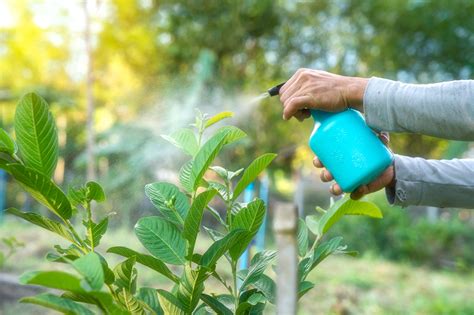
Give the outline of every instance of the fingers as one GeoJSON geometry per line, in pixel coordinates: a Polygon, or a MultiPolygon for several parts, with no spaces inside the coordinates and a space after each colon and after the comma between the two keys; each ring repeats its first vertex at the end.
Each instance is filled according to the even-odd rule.
{"type": "Polygon", "coordinates": [[[320,173],[320,177],[321,181],[325,182],[329,182],[333,180],[334,179],[332,175],[327,169],[323,168],[320,173]]]}
{"type": "Polygon", "coordinates": [[[299,89],[297,84],[294,84],[299,80],[305,69],[300,68],[293,75],[280,89],[279,96],[280,94],[280,100],[283,102],[287,100],[293,93],[294,91],[299,89]]]}
{"type": "Polygon", "coordinates": [[[388,146],[390,141],[390,137],[388,132],[381,132],[377,135],[378,137],[384,144],[384,145],[388,146]]]}
{"type": "Polygon", "coordinates": [[[310,117],[311,116],[310,111],[309,109],[302,109],[296,113],[294,117],[298,119],[301,122],[310,117]]]}
{"type": "Polygon", "coordinates": [[[312,97],[308,95],[304,95],[306,96],[302,96],[294,97],[284,103],[283,119],[287,120],[294,116],[297,112],[306,108],[312,101],[312,97]]]}
{"type": "Polygon", "coordinates": [[[322,163],[316,155],[313,159],[313,165],[318,168],[320,168],[324,167],[322,163]]]}
{"type": "Polygon", "coordinates": [[[331,188],[329,189],[331,193],[337,196],[342,194],[343,192],[340,186],[336,183],[335,183],[329,187],[331,188]]]}

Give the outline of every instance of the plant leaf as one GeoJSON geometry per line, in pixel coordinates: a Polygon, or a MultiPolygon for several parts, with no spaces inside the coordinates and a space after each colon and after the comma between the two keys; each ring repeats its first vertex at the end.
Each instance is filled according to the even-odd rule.
{"type": "Polygon", "coordinates": [[[181,304],[188,313],[192,313],[192,312],[196,307],[199,301],[201,295],[204,290],[204,282],[207,277],[207,274],[193,269],[187,264],[184,269],[183,275],[180,280],[177,292],[177,297],[181,304]]]}
{"type": "Polygon", "coordinates": [[[202,219],[204,210],[215,195],[217,191],[213,189],[202,192],[195,198],[187,215],[184,223],[183,236],[188,242],[188,256],[191,256],[193,253],[196,240],[198,234],[202,219]]]}
{"type": "Polygon", "coordinates": [[[186,249],[186,241],[181,235],[180,231],[172,224],[159,217],[144,217],[138,221],[135,227],[135,232],[138,238],[143,245],[152,255],[166,263],[178,265],[182,265],[186,262],[184,258],[186,249]]]}
{"type": "Polygon", "coordinates": [[[91,252],[86,255],[79,258],[73,261],[72,264],[75,268],[85,279],[90,288],[88,291],[92,290],[99,291],[102,287],[104,283],[104,274],[99,256],[95,252],[91,252]]]}
{"type": "Polygon", "coordinates": [[[225,201],[229,200],[231,196],[228,195],[226,186],[223,184],[218,182],[212,181],[208,181],[209,187],[210,187],[216,190],[219,194],[221,198],[225,201]]]}
{"type": "Polygon", "coordinates": [[[64,225],[58,222],[49,219],[41,215],[35,213],[29,212],[23,212],[15,208],[7,208],[5,212],[15,216],[23,219],[33,224],[43,228],[54,233],[55,233],[69,241],[74,243],[75,241],[73,237],[64,225]]]}
{"type": "Polygon", "coordinates": [[[189,208],[188,198],[173,184],[164,182],[157,182],[145,186],[145,192],[152,203],[163,215],[167,220],[181,227],[187,215],[189,208]]]}
{"type": "Polygon", "coordinates": [[[297,235],[298,252],[299,256],[305,256],[308,250],[308,241],[309,243],[308,236],[308,228],[307,228],[304,220],[300,218],[299,217],[298,223],[299,221],[297,235]]]}
{"type": "Polygon", "coordinates": [[[103,236],[106,232],[108,227],[108,217],[106,217],[103,219],[98,223],[97,224],[91,221],[84,224],[87,227],[86,232],[86,237],[84,241],[89,245],[91,246],[90,241],[92,236],[93,247],[97,247],[100,243],[100,241],[103,236]]]}
{"type": "Polygon", "coordinates": [[[0,152],[3,152],[9,154],[7,155],[12,155],[16,152],[16,148],[15,143],[8,133],[0,127],[0,152]]]}
{"type": "Polygon", "coordinates": [[[160,289],[158,289],[159,298],[160,304],[165,314],[170,315],[186,315],[188,314],[183,307],[178,299],[172,294],[164,290],[160,289]]]}
{"type": "MultiPolygon", "coordinates": [[[[134,266],[137,259],[133,256],[120,263],[114,268],[115,280],[115,285],[120,289],[124,289],[128,292],[134,294],[136,287],[137,272],[134,266]]],[[[123,297],[126,298],[128,297],[123,297]]]]}
{"type": "Polygon", "coordinates": [[[208,119],[205,124],[205,128],[207,128],[224,119],[227,118],[233,117],[234,113],[229,111],[225,111],[217,114],[208,119]]]}
{"type": "Polygon", "coordinates": [[[192,192],[193,190],[193,184],[191,176],[193,161],[194,160],[190,160],[183,165],[179,172],[179,180],[183,188],[188,192],[192,192]]]}
{"type": "Polygon", "coordinates": [[[22,303],[27,303],[34,304],[38,305],[61,312],[65,314],[88,315],[93,315],[94,313],[85,307],[71,300],[64,298],[48,293],[43,293],[38,295],[30,297],[26,297],[19,300],[22,303]]]}
{"type": "Polygon", "coordinates": [[[255,159],[245,170],[241,178],[237,184],[234,190],[233,195],[233,200],[235,200],[244,190],[249,184],[255,180],[258,176],[274,159],[278,155],[271,153],[267,153],[255,159]]]}
{"type": "Polygon", "coordinates": [[[28,93],[21,98],[17,107],[14,120],[15,132],[20,153],[26,166],[32,168],[50,179],[53,174],[57,164],[58,156],[58,139],[56,127],[54,119],[49,110],[49,106],[45,100],[35,93],[28,93]]]}
{"type": "Polygon", "coordinates": [[[80,279],[75,276],[65,272],[59,271],[34,271],[23,274],[20,278],[20,283],[25,284],[39,285],[44,287],[62,290],[76,292],[74,291],[80,292],[84,291],[80,283],[80,279]]]}
{"type": "Polygon", "coordinates": [[[227,145],[237,141],[247,136],[245,132],[238,128],[234,126],[226,126],[219,128],[216,133],[216,135],[219,134],[224,134],[226,135],[226,139],[224,144],[227,145]]]}
{"type": "Polygon", "coordinates": [[[276,302],[276,285],[273,279],[272,279],[268,276],[264,274],[263,274],[257,279],[250,284],[257,289],[267,298],[270,303],[275,304],[276,302]]]}
{"type": "Polygon", "coordinates": [[[298,298],[300,298],[310,290],[313,288],[314,288],[315,284],[309,281],[303,281],[299,283],[298,294],[298,298]]]}
{"type": "Polygon", "coordinates": [[[340,246],[341,240],[342,242],[342,237],[335,237],[327,241],[322,243],[317,246],[311,256],[304,259],[300,261],[299,266],[299,277],[302,282],[309,273],[312,270],[321,262],[326,258],[337,251],[340,246]]]}
{"type": "Polygon", "coordinates": [[[220,257],[222,257],[230,248],[234,246],[239,242],[241,242],[242,237],[248,234],[246,230],[240,229],[234,229],[222,238],[214,242],[203,255],[201,259],[201,266],[207,269],[212,269],[215,265],[220,257]]]}
{"type": "Polygon", "coordinates": [[[103,202],[106,200],[106,196],[104,191],[100,184],[96,182],[92,181],[89,181],[86,185],[86,196],[87,200],[91,201],[93,200],[97,202],[103,202]]]}
{"type": "Polygon", "coordinates": [[[194,190],[196,190],[198,187],[204,174],[215,158],[221,149],[225,145],[227,134],[225,133],[217,133],[206,142],[201,148],[196,155],[192,164],[190,181],[194,190]]]}
{"type": "Polygon", "coordinates": [[[170,270],[163,262],[152,256],[140,253],[128,248],[119,246],[117,247],[108,248],[107,252],[116,254],[127,258],[134,257],[136,258],[136,262],[148,267],[153,270],[154,270],[163,275],[169,279],[177,283],[179,280],[170,270]]]}
{"type": "Polygon", "coordinates": [[[276,255],[275,251],[268,250],[264,250],[256,254],[252,259],[246,276],[243,280],[241,287],[241,291],[248,285],[252,284],[259,279],[265,270],[268,266],[274,259],[276,255]]]}
{"type": "Polygon", "coordinates": [[[34,198],[62,219],[69,219],[72,214],[72,209],[69,200],[59,187],[47,177],[31,168],[18,164],[7,164],[6,169],[22,186],[34,198]]]}
{"type": "Polygon", "coordinates": [[[319,224],[319,220],[321,220],[315,215],[307,215],[305,219],[307,228],[313,233],[313,234],[318,235],[319,224]]]}
{"type": "Polygon", "coordinates": [[[143,302],[142,302],[133,296],[133,294],[128,291],[124,288],[123,288],[118,292],[117,296],[119,301],[123,306],[129,313],[129,314],[138,315],[146,315],[146,312],[144,308],[143,302]]]}
{"type": "Polygon", "coordinates": [[[319,227],[318,229],[319,235],[325,234],[342,216],[346,214],[355,215],[363,215],[375,218],[383,218],[381,211],[375,204],[365,201],[359,201],[353,200],[348,196],[344,197],[336,202],[323,214],[319,223],[319,227]]]}
{"type": "Polygon", "coordinates": [[[201,300],[209,306],[212,310],[216,312],[216,314],[225,315],[233,315],[232,311],[217,299],[214,297],[206,294],[202,294],[201,296],[201,300]]]}
{"type": "Polygon", "coordinates": [[[196,137],[194,133],[191,129],[183,128],[176,131],[169,135],[161,135],[162,139],[163,138],[189,155],[194,156],[198,152],[199,148],[196,137]]]}
{"type": "Polygon", "coordinates": [[[152,288],[143,287],[141,288],[140,288],[137,295],[137,299],[141,300],[142,301],[152,309],[156,314],[157,315],[164,315],[164,313],[159,303],[158,294],[157,290],[152,288]]]}
{"type": "Polygon", "coordinates": [[[247,231],[245,236],[240,242],[230,249],[229,253],[233,260],[237,260],[242,254],[245,250],[255,235],[258,231],[263,221],[265,214],[265,206],[263,200],[257,199],[247,204],[246,208],[241,209],[233,218],[231,226],[231,230],[238,229],[243,229],[247,231]]]}

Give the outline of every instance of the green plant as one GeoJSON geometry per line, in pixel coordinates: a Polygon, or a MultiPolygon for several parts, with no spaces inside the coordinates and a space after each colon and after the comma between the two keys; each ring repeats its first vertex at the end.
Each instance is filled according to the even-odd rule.
{"type": "MultiPolygon", "coordinates": [[[[21,282],[59,290],[61,295],[46,293],[22,299],[22,302],[33,303],[69,314],[91,314],[90,305],[107,314],[206,314],[213,312],[220,314],[261,314],[266,304],[275,302],[275,281],[264,273],[275,257],[275,251],[267,250],[255,254],[247,270],[237,270],[237,262],[262,224],[266,209],[262,200],[255,199],[248,203],[238,202],[239,195],[275,158],[276,154],[264,154],[256,159],[245,169],[231,171],[215,164],[216,158],[224,147],[245,137],[245,132],[233,126],[223,126],[207,137],[206,130],[232,113],[224,112],[211,117],[198,113],[193,129],[185,128],[163,137],[190,156],[179,172],[180,188],[173,183],[159,182],[145,186],[146,193],[159,215],[140,218],[135,227],[136,236],[151,255],[121,246],[109,248],[107,252],[122,256],[124,260],[112,268],[97,248],[108,227],[108,215],[97,221],[91,204],[105,201],[105,193],[98,183],[90,182],[78,187],[71,187],[66,194],[51,178],[58,159],[58,145],[55,123],[46,102],[35,94],[28,94],[20,100],[15,117],[16,142],[4,131],[0,129],[0,168],[4,169],[34,198],[52,212],[54,220],[38,214],[10,208],[7,212],[58,235],[71,243],[67,248],[56,245],[46,258],[50,261],[65,264],[71,272],[59,271],[40,271],[28,272],[21,277],[21,282]],[[166,277],[173,285],[171,290],[144,287],[138,288],[136,264],[141,264],[166,277]],[[195,247],[205,211],[215,218],[215,228],[203,227],[214,242],[203,252],[198,252],[195,247]],[[228,293],[215,294],[206,290],[205,284],[210,277],[215,278],[228,293]],[[230,282],[215,269],[219,260],[226,260],[232,273],[230,282]],[[220,198],[225,205],[225,216],[212,207],[211,200],[220,198]],[[78,223],[81,218],[81,231],[78,223]]],[[[300,297],[313,287],[305,278],[323,259],[334,253],[352,254],[342,247],[340,237],[321,243],[324,233],[345,214],[359,214],[380,217],[380,211],[370,203],[352,201],[346,198],[335,203],[319,217],[309,216],[306,224],[301,219],[298,234],[298,243],[300,255],[300,297]],[[315,234],[315,241],[309,246],[309,230],[315,234]]]]}
{"type": "Polygon", "coordinates": [[[16,253],[18,249],[24,247],[25,245],[24,243],[17,240],[14,236],[9,236],[11,237],[4,237],[0,239],[1,243],[6,247],[6,251],[0,251],[0,270],[4,267],[7,261],[16,253]]]}

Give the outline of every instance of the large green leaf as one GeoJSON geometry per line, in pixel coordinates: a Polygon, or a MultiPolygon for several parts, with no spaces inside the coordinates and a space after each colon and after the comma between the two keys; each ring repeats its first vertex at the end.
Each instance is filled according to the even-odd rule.
{"type": "Polygon", "coordinates": [[[15,208],[7,208],[5,212],[23,219],[33,224],[43,228],[47,230],[57,234],[69,241],[74,243],[75,241],[71,234],[64,225],[58,222],[49,219],[41,215],[35,213],[29,212],[23,212],[15,208]]]}
{"type": "Polygon", "coordinates": [[[6,169],[22,186],[34,198],[58,216],[64,219],[69,219],[72,214],[72,209],[69,200],[59,187],[47,177],[31,168],[18,164],[7,164],[6,169]]]}
{"type": "Polygon", "coordinates": [[[305,256],[308,250],[308,241],[309,243],[308,236],[308,229],[303,219],[299,218],[298,223],[297,239],[298,249],[298,255],[301,256],[305,256]]]}
{"type": "Polygon", "coordinates": [[[236,315],[253,314],[262,314],[263,309],[265,305],[266,299],[264,295],[255,289],[251,289],[242,293],[239,298],[239,304],[235,313],[236,315]]]}
{"type": "Polygon", "coordinates": [[[234,229],[222,238],[214,242],[203,255],[201,259],[201,266],[207,269],[212,269],[215,265],[220,257],[222,257],[230,248],[234,246],[241,241],[243,237],[247,236],[247,231],[242,229],[234,229]]]}
{"type": "Polygon", "coordinates": [[[159,289],[158,291],[160,304],[163,310],[166,315],[185,315],[190,314],[185,311],[185,310],[180,301],[172,294],[164,290],[159,289]]]}
{"type": "Polygon", "coordinates": [[[187,215],[184,224],[183,234],[184,238],[188,241],[188,256],[192,255],[194,251],[195,242],[198,235],[200,226],[202,219],[204,210],[215,195],[217,190],[212,189],[203,192],[195,198],[187,215]]]}
{"type": "Polygon", "coordinates": [[[84,306],[77,303],[69,299],[60,297],[49,293],[43,293],[36,296],[22,298],[20,301],[22,303],[27,303],[39,305],[47,308],[52,309],[65,314],[84,315],[92,315],[95,313],[90,310],[84,306]]]}
{"type": "Polygon", "coordinates": [[[256,254],[252,259],[246,276],[243,280],[241,286],[241,291],[248,285],[252,284],[259,279],[265,270],[268,266],[274,259],[276,255],[275,251],[268,250],[264,250],[256,254]]]}
{"type": "Polygon", "coordinates": [[[65,272],[59,271],[34,271],[23,274],[20,278],[20,282],[23,284],[27,284],[38,285],[50,288],[62,290],[75,292],[76,291],[80,292],[85,290],[81,287],[81,282],[79,278],[75,276],[65,272]]]}
{"type": "Polygon", "coordinates": [[[241,209],[232,219],[231,230],[238,229],[243,229],[247,231],[245,237],[242,238],[240,242],[230,249],[229,253],[233,260],[237,260],[242,254],[245,250],[255,235],[258,231],[263,221],[265,214],[265,206],[263,200],[257,199],[247,204],[246,208],[241,209]]]}
{"type": "Polygon", "coordinates": [[[49,107],[46,101],[35,93],[28,93],[22,97],[17,107],[14,120],[15,132],[20,153],[26,166],[30,167],[35,170],[50,178],[53,174],[57,164],[58,156],[58,139],[56,127],[53,117],[49,111],[49,107]]]}
{"type": "Polygon", "coordinates": [[[204,282],[207,277],[207,274],[194,270],[188,265],[186,265],[178,287],[177,293],[177,297],[181,304],[188,313],[192,313],[192,312],[196,307],[199,301],[201,295],[204,290],[204,282]]]}
{"type": "Polygon", "coordinates": [[[353,200],[348,196],[346,196],[339,200],[332,205],[322,216],[319,223],[319,230],[318,228],[319,235],[323,235],[344,215],[362,215],[371,217],[376,218],[382,218],[383,216],[381,210],[374,204],[370,202],[353,200]]]}
{"type": "Polygon", "coordinates": [[[178,130],[170,135],[161,135],[164,139],[182,150],[189,155],[194,156],[198,152],[199,148],[196,137],[193,131],[187,128],[183,128],[178,130]]]}
{"type": "Polygon", "coordinates": [[[174,184],[163,182],[157,182],[145,186],[145,193],[153,204],[163,215],[166,219],[175,224],[182,226],[189,209],[189,204],[188,199],[174,184]]]}
{"type": "Polygon", "coordinates": [[[202,301],[208,305],[212,310],[216,312],[216,314],[225,315],[233,315],[232,311],[228,308],[216,298],[212,296],[206,294],[202,294],[201,297],[202,301]]]}
{"type": "Polygon", "coordinates": [[[215,115],[208,119],[207,120],[205,124],[205,128],[207,128],[226,118],[228,118],[233,117],[233,113],[229,111],[224,111],[215,115]]]}
{"type": "Polygon", "coordinates": [[[150,308],[154,311],[156,315],[164,315],[164,313],[159,303],[158,294],[157,290],[153,288],[142,287],[139,290],[136,297],[140,300],[144,302],[150,308]]]}
{"type": "Polygon", "coordinates": [[[3,152],[12,155],[16,152],[16,148],[15,144],[13,140],[7,132],[1,128],[0,129],[0,152],[3,152]]]}
{"type": "Polygon", "coordinates": [[[154,256],[166,263],[178,265],[181,265],[185,263],[186,242],[179,231],[176,226],[160,217],[144,217],[138,221],[135,227],[135,232],[138,238],[145,248],[154,256]]]}
{"type": "Polygon", "coordinates": [[[239,197],[239,196],[249,184],[255,180],[258,176],[273,160],[277,155],[272,153],[267,153],[255,159],[245,170],[241,178],[237,184],[234,190],[233,195],[234,200],[239,197]]]}
{"type": "Polygon", "coordinates": [[[91,290],[99,291],[102,287],[104,283],[104,274],[99,256],[95,252],[91,252],[86,255],[79,258],[73,261],[72,264],[75,268],[85,279],[87,283],[91,290]]]}
{"type": "Polygon", "coordinates": [[[136,288],[137,272],[135,268],[134,268],[136,260],[137,259],[133,256],[120,263],[114,268],[115,280],[115,285],[120,289],[125,289],[125,291],[134,294],[136,288]]]}
{"type": "Polygon", "coordinates": [[[107,250],[107,252],[116,254],[127,258],[134,257],[136,258],[136,262],[148,267],[167,277],[169,279],[177,283],[179,280],[163,262],[152,256],[140,253],[128,248],[124,247],[112,247],[107,250]]]}

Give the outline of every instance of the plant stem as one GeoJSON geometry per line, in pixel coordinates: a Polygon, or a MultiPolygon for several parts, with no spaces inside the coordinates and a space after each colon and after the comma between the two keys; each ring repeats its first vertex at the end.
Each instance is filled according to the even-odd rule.
{"type": "Polygon", "coordinates": [[[236,311],[239,303],[239,298],[238,293],[239,291],[237,285],[237,263],[238,262],[234,261],[231,263],[232,271],[233,282],[234,292],[234,299],[235,309],[236,311]]]}
{"type": "Polygon", "coordinates": [[[90,248],[92,253],[94,250],[94,245],[92,229],[92,214],[90,202],[87,202],[86,206],[88,221],[88,226],[87,228],[89,232],[88,235],[89,233],[90,248]]]}
{"type": "Polygon", "coordinates": [[[77,242],[76,245],[78,245],[78,246],[84,254],[87,254],[87,246],[82,240],[77,233],[69,220],[65,219],[63,220],[69,230],[73,235],[77,242]]]}

